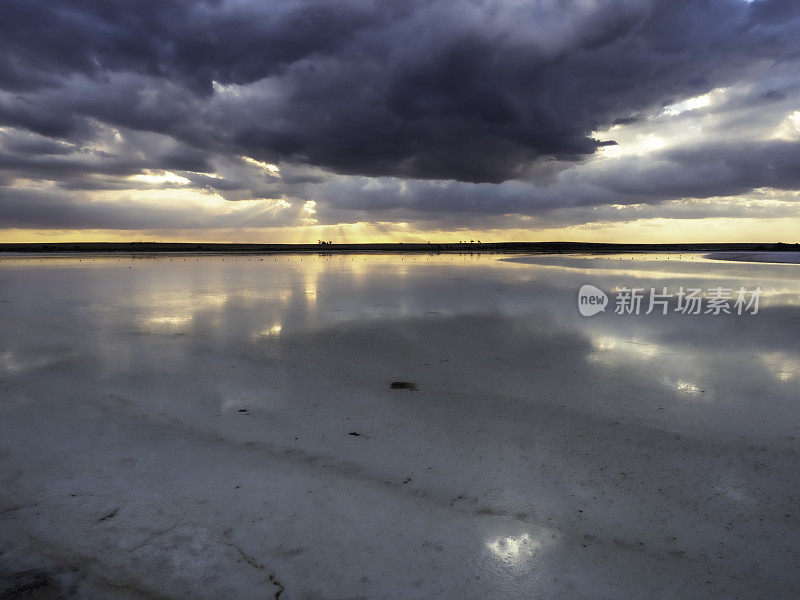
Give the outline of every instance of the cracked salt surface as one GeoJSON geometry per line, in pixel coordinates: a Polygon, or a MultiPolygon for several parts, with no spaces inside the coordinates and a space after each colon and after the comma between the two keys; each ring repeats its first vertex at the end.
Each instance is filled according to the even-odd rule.
{"type": "Polygon", "coordinates": [[[524,262],[498,261],[496,256],[392,256],[357,257],[181,257],[131,260],[111,257],[0,259],[0,594],[40,593],[40,597],[177,598],[796,598],[800,592],[800,471],[798,465],[800,366],[800,283],[792,267],[714,262],[698,257],[535,257],[524,262]],[[762,287],[763,307],[755,317],[578,315],[574,295],[586,281],[608,290],[617,285],[762,287]],[[416,392],[391,389],[396,382],[412,384],[416,392]]]}

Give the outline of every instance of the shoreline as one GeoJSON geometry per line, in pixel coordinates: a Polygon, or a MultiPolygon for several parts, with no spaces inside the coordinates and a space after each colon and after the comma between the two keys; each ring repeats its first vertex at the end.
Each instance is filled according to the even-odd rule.
{"type": "Polygon", "coordinates": [[[766,253],[800,252],[800,244],[726,243],[648,244],[564,242],[505,242],[483,243],[380,243],[358,244],[242,244],[208,243],[133,242],[127,243],[65,242],[61,243],[0,243],[0,253],[30,253],[67,254],[86,253],[109,254],[251,254],[298,254],[302,253],[333,254],[374,253],[519,253],[566,254],[575,253],[600,254],[662,252],[740,252],[755,255],[766,253]]]}
{"type": "Polygon", "coordinates": [[[722,252],[713,252],[707,255],[707,259],[720,261],[783,264],[800,264],[800,251],[789,251],[785,252],[767,251],[762,252],[746,252],[737,254],[722,252]]]}

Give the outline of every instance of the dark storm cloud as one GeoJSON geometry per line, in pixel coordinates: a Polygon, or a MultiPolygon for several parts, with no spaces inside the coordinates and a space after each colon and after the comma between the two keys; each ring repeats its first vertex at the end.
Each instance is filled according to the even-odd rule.
{"type": "Polygon", "coordinates": [[[168,134],[198,147],[251,155],[261,159],[301,161],[340,173],[494,182],[526,176],[532,162],[545,155],[574,161],[593,152],[598,146],[589,133],[599,126],[629,120],[638,112],[730,82],[765,61],[796,59],[800,46],[797,3],[785,1],[700,0],[622,1],[596,5],[578,1],[513,3],[442,0],[437,2],[343,1],[269,2],[101,0],[90,1],[11,0],[4,2],[0,30],[0,86],[8,92],[0,104],[0,121],[50,136],[70,138],[87,134],[92,120],[168,134]],[[237,103],[212,104],[213,85],[246,85],[266,79],[275,83],[270,90],[243,96],[237,103]]]}
{"type": "Polygon", "coordinates": [[[471,3],[441,3],[411,11],[405,19],[386,27],[383,40],[374,40],[372,28],[360,33],[342,53],[291,66],[281,80],[288,90],[282,105],[264,110],[265,120],[234,136],[233,142],[273,160],[298,157],[340,173],[497,182],[526,176],[532,161],[547,155],[573,161],[593,152],[599,145],[590,138],[590,131],[640,112],[736,80],[743,72],[765,60],[796,58],[799,47],[797,22],[771,20],[739,0],[724,2],[617,2],[602,10],[586,11],[586,3],[563,2],[546,11],[537,3],[496,15],[471,3]],[[571,23],[555,34],[546,31],[551,19],[571,23]],[[450,9],[446,14],[435,9],[444,6],[450,9]]]}
{"type": "Polygon", "coordinates": [[[57,183],[69,181],[73,183],[73,189],[78,189],[77,183],[92,175],[124,177],[140,174],[144,171],[170,169],[176,170],[209,171],[210,166],[203,156],[189,151],[185,155],[161,154],[154,154],[150,156],[109,156],[99,153],[77,150],[56,142],[38,139],[18,140],[0,145],[0,170],[19,178],[53,181],[57,183]],[[40,153],[33,152],[41,149],[40,153]]]}
{"type": "Polygon", "coordinates": [[[632,198],[651,198],[662,199],[692,197],[703,198],[718,196],[735,196],[757,188],[766,187],[782,190],[800,189],[800,141],[771,140],[746,144],[708,144],[689,149],[684,148],[663,152],[644,160],[636,158],[625,161],[601,176],[594,178],[594,183],[612,193],[617,192],[632,198]]]}
{"type": "Polygon", "coordinates": [[[74,73],[100,77],[110,71],[134,72],[184,81],[199,92],[210,93],[212,80],[234,83],[247,83],[270,75],[283,66],[317,53],[335,52],[369,17],[356,3],[326,2],[229,3],[213,0],[75,0],[68,2],[51,2],[47,0],[7,0],[3,5],[3,18],[0,24],[4,53],[4,67],[0,73],[0,81],[6,89],[27,90],[59,84],[57,78],[74,73]]]}
{"type": "MultiPolygon", "coordinates": [[[[437,222],[443,226],[475,226],[499,215],[519,215],[549,218],[560,210],[569,210],[578,222],[594,219],[658,217],[681,218],[679,211],[683,210],[686,218],[701,218],[705,216],[766,217],[765,210],[732,203],[723,208],[694,202],[665,208],[660,203],[679,198],[710,199],[739,196],[758,188],[768,188],[776,191],[800,189],[800,141],[771,140],[744,144],[706,144],[687,149],[668,150],[643,156],[628,156],[593,164],[591,168],[578,166],[560,173],[548,186],[511,180],[500,185],[451,182],[404,181],[399,179],[365,180],[343,180],[322,185],[315,191],[324,208],[319,209],[320,220],[333,223],[346,218],[347,211],[351,220],[364,220],[377,213],[387,220],[437,222]],[[632,212],[597,211],[597,207],[643,205],[640,216],[632,212]]],[[[773,209],[775,217],[800,216],[800,204],[773,209]]]]}

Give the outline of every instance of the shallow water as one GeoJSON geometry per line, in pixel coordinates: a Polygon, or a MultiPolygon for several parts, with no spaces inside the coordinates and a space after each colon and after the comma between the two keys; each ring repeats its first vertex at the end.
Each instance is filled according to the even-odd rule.
{"type": "Polygon", "coordinates": [[[174,256],[170,257],[0,257],[0,567],[7,572],[40,568],[65,593],[126,597],[432,598],[708,598],[795,598],[800,592],[800,471],[797,466],[800,434],[800,266],[733,263],[676,255],[502,257],[495,255],[174,256]],[[613,306],[588,319],[578,313],[577,292],[587,282],[611,294],[620,288],[762,288],[758,314],[682,315],[670,304],[668,314],[615,314],[613,306]],[[390,389],[392,381],[413,382],[418,390],[390,389]]]}

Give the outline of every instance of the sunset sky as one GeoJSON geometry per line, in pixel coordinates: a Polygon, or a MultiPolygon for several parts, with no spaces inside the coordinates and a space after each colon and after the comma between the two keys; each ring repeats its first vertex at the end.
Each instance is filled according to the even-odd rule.
{"type": "Polygon", "coordinates": [[[800,3],[795,0],[269,0],[3,0],[0,22],[0,242],[153,240],[245,242],[531,240],[670,242],[713,241],[800,241],[800,3]]]}

